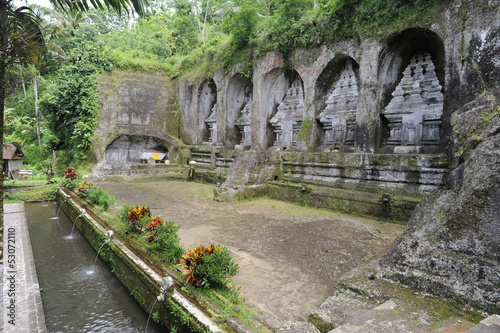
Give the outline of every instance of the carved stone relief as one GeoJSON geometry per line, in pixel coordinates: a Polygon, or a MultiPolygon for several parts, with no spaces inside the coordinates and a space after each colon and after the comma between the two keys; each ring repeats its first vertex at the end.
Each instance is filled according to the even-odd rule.
{"type": "Polygon", "coordinates": [[[207,124],[209,131],[209,137],[208,142],[204,142],[204,144],[209,145],[216,145],[217,143],[217,104],[213,104],[215,105],[212,107],[210,115],[205,119],[205,123],[207,124]]]}
{"type": "Polygon", "coordinates": [[[254,99],[250,98],[242,109],[240,118],[235,122],[235,126],[237,127],[241,134],[241,142],[234,148],[241,149],[247,149],[251,147],[251,109],[253,100],[254,99]]]}
{"type": "Polygon", "coordinates": [[[333,146],[337,146],[354,145],[355,136],[356,109],[358,102],[358,88],[356,75],[353,69],[351,60],[348,60],[333,90],[327,99],[325,109],[321,112],[317,118],[321,124],[323,129],[322,146],[328,147],[333,146]]]}
{"type": "Polygon", "coordinates": [[[302,81],[298,77],[288,90],[283,100],[278,106],[276,114],[271,118],[270,122],[274,129],[276,135],[276,139],[274,145],[276,147],[287,147],[296,145],[298,133],[303,119],[304,109],[304,95],[302,81]]]}
{"type": "Polygon", "coordinates": [[[394,153],[418,153],[422,151],[421,146],[440,145],[440,130],[443,111],[443,95],[441,86],[436,75],[434,64],[429,53],[414,55],[403,73],[403,77],[392,94],[393,98],[381,114],[388,120],[389,136],[385,144],[394,147],[394,153]]]}

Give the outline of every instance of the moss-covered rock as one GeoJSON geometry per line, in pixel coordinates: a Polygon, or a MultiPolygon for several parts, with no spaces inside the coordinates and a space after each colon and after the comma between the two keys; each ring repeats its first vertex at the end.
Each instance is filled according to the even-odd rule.
{"type": "Polygon", "coordinates": [[[452,122],[456,135],[455,143],[458,151],[463,153],[457,155],[456,167],[453,173],[455,180],[455,189],[446,191],[434,197],[417,207],[404,233],[394,243],[390,253],[381,262],[381,276],[434,293],[470,303],[494,313],[500,313],[500,232],[500,154],[500,121],[499,106],[493,99],[481,97],[456,112],[452,122]],[[468,144],[468,135],[477,135],[483,139],[473,145],[468,144]]]}

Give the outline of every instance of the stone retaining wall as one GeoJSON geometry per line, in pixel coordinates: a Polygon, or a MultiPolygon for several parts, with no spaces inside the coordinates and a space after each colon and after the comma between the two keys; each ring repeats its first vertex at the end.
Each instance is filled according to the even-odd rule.
{"type": "MultiPolygon", "coordinates": [[[[150,311],[151,307],[159,295],[163,293],[161,289],[162,277],[133,252],[120,239],[112,239],[108,244],[103,246],[99,253],[102,259],[109,265],[111,270],[129,291],[130,293],[146,311],[150,311]]],[[[177,327],[182,332],[223,332],[213,323],[210,318],[179,292],[178,287],[174,286],[167,291],[165,302],[157,302],[154,309],[159,315],[160,323],[166,327],[177,327]]],[[[73,198],[63,187],[57,193],[57,201],[63,211],[67,214],[71,221],[76,221],[76,226],[93,247],[97,251],[105,241],[107,228],[100,224],[87,212],[80,218],[75,219],[82,214],[83,207],[77,198],[73,198]]]]}

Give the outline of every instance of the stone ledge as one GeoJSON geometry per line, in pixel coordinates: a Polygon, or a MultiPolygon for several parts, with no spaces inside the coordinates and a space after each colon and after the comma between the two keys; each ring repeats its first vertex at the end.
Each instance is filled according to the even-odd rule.
{"type": "MultiPolygon", "coordinates": [[[[119,280],[125,285],[132,295],[146,311],[149,311],[149,307],[156,299],[156,295],[162,294],[161,285],[162,277],[157,273],[129,249],[124,243],[117,239],[113,239],[106,248],[100,252],[102,259],[108,263],[119,280]]],[[[185,325],[184,330],[192,332],[222,332],[203,311],[199,309],[191,302],[179,293],[175,286],[173,290],[169,292],[170,296],[165,300],[164,304],[173,304],[182,308],[182,314],[184,320],[188,317],[189,324],[180,319],[179,322],[185,325]]],[[[106,238],[106,229],[90,215],[86,213],[78,221],[77,227],[81,230],[83,235],[96,250],[103,243],[106,238]]],[[[80,215],[82,207],[68,194],[62,189],[58,190],[59,201],[69,203],[62,206],[62,210],[70,216],[80,215]]],[[[163,307],[157,306],[156,310],[165,318],[175,319],[173,312],[168,305],[164,305],[163,307]]]]}
{"type": "Polygon", "coordinates": [[[477,325],[465,332],[468,333],[496,333],[500,332],[500,315],[493,315],[488,317],[483,320],[477,325]]]}
{"type": "Polygon", "coordinates": [[[4,244],[3,291],[3,327],[5,333],[14,332],[37,332],[42,333],[47,332],[43,308],[33,255],[24,208],[24,204],[6,204],[4,207],[4,244]],[[9,259],[14,259],[15,263],[10,264],[9,259]],[[16,257],[14,258],[9,257],[10,254],[16,257]],[[11,284],[15,285],[11,290],[11,284]],[[14,308],[9,309],[13,304],[14,308]]]}

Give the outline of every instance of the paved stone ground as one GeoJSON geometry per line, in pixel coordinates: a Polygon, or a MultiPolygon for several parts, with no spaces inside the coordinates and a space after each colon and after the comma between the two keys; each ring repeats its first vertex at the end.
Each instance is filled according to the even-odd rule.
{"type": "Polygon", "coordinates": [[[27,225],[23,204],[6,204],[4,207],[4,242],[3,251],[4,255],[3,278],[3,307],[2,311],[3,325],[4,332],[38,332],[42,333],[47,331],[45,321],[39,287],[27,225]]]}
{"type": "Polygon", "coordinates": [[[403,231],[403,226],[371,220],[353,218],[324,210],[310,209],[274,200],[262,199],[238,204],[213,201],[213,186],[179,181],[154,181],[140,182],[136,180],[129,182],[107,182],[98,184],[125,203],[151,206],[152,213],[168,221],[174,221],[180,228],[178,233],[183,247],[191,248],[199,244],[219,243],[228,247],[240,268],[240,272],[234,279],[247,303],[255,308],[262,314],[260,320],[276,330],[288,321],[306,320],[310,312],[334,292],[341,276],[356,267],[376,260],[386,253],[394,238],[403,231]]]}
{"type": "Polygon", "coordinates": [[[213,186],[179,181],[134,181],[104,182],[97,184],[115,195],[122,203],[150,206],[153,213],[180,226],[179,233],[182,245],[187,249],[200,244],[220,243],[228,247],[240,268],[240,273],[233,279],[240,286],[243,299],[260,313],[259,319],[273,329],[285,332],[320,332],[306,322],[311,313],[323,313],[322,319],[337,328],[336,332],[464,332],[474,324],[462,318],[436,318],[432,305],[427,310],[428,304],[405,300],[412,296],[412,292],[383,281],[369,279],[375,272],[375,264],[389,249],[391,242],[404,230],[403,226],[338,214],[330,211],[304,208],[296,205],[273,200],[261,199],[240,203],[222,203],[213,201],[213,186]],[[349,297],[339,296],[336,286],[340,282],[371,291],[374,300],[350,301],[349,297]],[[377,300],[377,293],[385,296],[377,300]],[[339,320],[342,310],[344,318],[339,320]]]}

